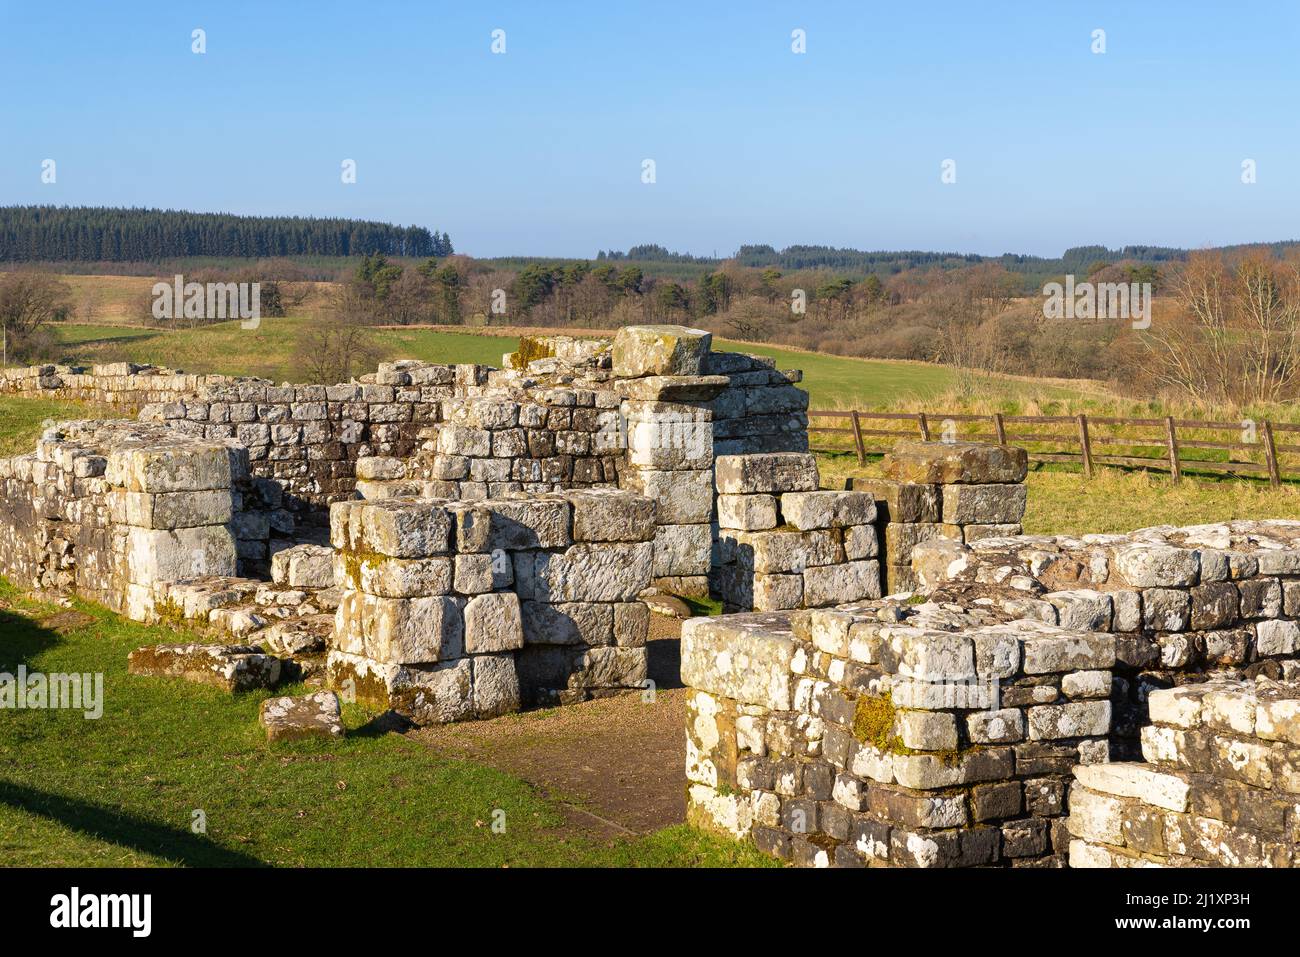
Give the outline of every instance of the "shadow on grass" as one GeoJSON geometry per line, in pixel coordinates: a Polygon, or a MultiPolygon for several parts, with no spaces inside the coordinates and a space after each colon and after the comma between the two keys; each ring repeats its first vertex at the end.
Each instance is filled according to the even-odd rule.
{"type": "Polygon", "coordinates": [[[0,802],[23,812],[48,818],[82,834],[191,866],[210,867],[263,867],[268,865],[255,857],[222,847],[206,837],[156,823],[124,812],[45,792],[9,781],[0,780],[0,802]]]}
{"type": "Polygon", "coordinates": [[[43,626],[36,620],[6,609],[0,609],[0,664],[0,671],[14,672],[20,664],[26,664],[39,653],[61,642],[63,638],[55,631],[43,626]]]}

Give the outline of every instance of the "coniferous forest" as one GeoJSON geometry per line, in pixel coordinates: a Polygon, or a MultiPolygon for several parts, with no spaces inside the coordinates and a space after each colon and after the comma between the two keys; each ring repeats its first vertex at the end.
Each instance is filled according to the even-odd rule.
{"type": "Polygon", "coordinates": [[[338,218],[266,217],[137,208],[14,206],[0,208],[0,262],[141,262],[192,256],[249,257],[382,255],[420,257],[443,257],[453,252],[449,235],[422,227],[338,218]]]}

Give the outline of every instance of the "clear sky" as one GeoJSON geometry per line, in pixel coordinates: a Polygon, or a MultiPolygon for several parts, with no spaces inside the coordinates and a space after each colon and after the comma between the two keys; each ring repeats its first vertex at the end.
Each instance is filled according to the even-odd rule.
{"type": "Polygon", "coordinates": [[[731,254],[742,242],[1057,255],[1068,246],[1094,243],[1199,246],[1300,237],[1300,2],[988,0],[984,2],[747,2],[654,0],[491,2],[172,2],[0,0],[0,203],[135,205],[255,214],[343,215],[446,229],[459,251],[475,255],[594,256],[597,250],[653,241],[682,252],[731,254]],[[356,160],[357,183],[341,183],[343,160],[356,160]],[[195,28],[206,30],[207,53],[191,52],[195,28]],[[56,160],[56,183],[40,182],[45,159],[56,160]],[[956,162],[956,183],[941,183],[941,163],[956,162]],[[1257,183],[1241,183],[1245,159],[1255,160],[1257,183]],[[795,29],[806,30],[806,53],[791,52],[795,29]],[[505,30],[505,54],[492,53],[492,31],[505,30]],[[1106,53],[1091,52],[1096,29],[1105,30],[1106,53]],[[645,159],[655,161],[655,183],[641,182],[645,159]]]}

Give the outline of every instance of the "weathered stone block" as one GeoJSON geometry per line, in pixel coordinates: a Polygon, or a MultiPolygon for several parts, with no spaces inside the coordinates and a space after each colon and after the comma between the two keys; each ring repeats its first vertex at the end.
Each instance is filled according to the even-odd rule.
{"type": "Polygon", "coordinates": [[[279,681],[281,666],[280,659],[264,654],[255,647],[239,645],[189,644],[151,646],[132,651],[128,657],[128,672],[135,675],[176,677],[234,692],[274,686],[279,681]]]}
{"type": "Polygon", "coordinates": [[[650,583],[654,550],[650,542],[635,543],[577,543],[561,553],[537,553],[533,564],[532,577],[533,596],[536,600],[546,602],[608,602],[633,600],[650,583]]]}
{"type": "Polygon", "coordinates": [[[702,373],[704,362],[710,351],[711,334],[706,331],[671,325],[623,326],[615,336],[612,353],[614,375],[620,378],[635,378],[645,376],[697,376],[702,373]]]}
{"type": "Polygon", "coordinates": [[[940,485],[961,484],[1023,483],[1027,473],[1028,453],[1020,447],[989,445],[979,443],[900,441],[884,458],[884,473],[887,478],[903,482],[940,485]]]}
{"type": "Polygon", "coordinates": [[[793,705],[794,679],[790,666],[797,650],[790,630],[788,616],[755,613],[730,616],[720,619],[697,618],[688,620],[682,627],[681,664],[682,681],[689,687],[778,711],[789,711],[793,705]]]}
{"type": "Polygon", "coordinates": [[[322,691],[299,697],[282,697],[266,699],[260,706],[260,721],[266,730],[268,741],[297,740],[307,738],[325,738],[342,736],[344,732],[338,698],[333,691],[322,691]]]}
{"type": "Polygon", "coordinates": [[[765,453],[749,455],[720,455],[715,463],[715,486],[720,494],[780,493],[794,491],[815,491],[818,486],[818,472],[814,456],[806,453],[765,453]]]}
{"type": "Polygon", "coordinates": [[[940,506],[939,487],[932,484],[916,484],[883,479],[853,477],[850,481],[851,490],[863,492],[872,496],[876,504],[879,520],[884,523],[938,523],[940,519],[940,506]]]}
{"type": "Polygon", "coordinates": [[[718,522],[721,528],[747,530],[765,530],[775,528],[778,523],[777,500],[774,496],[766,494],[734,495],[724,494],[717,497],[718,522]]]}
{"type": "Polygon", "coordinates": [[[514,650],[524,646],[524,633],[518,596],[510,591],[475,595],[464,606],[464,644],[465,652],[473,655],[514,650]]]}
{"type": "Polygon", "coordinates": [[[1026,487],[1022,484],[947,484],[942,487],[942,521],[946,523],[969,524],[1018,523],[1023,516],[1026,504],[1026,487]]]}
{"type": "Polygon", "coordinates": [[[644,541],[652,538],[656,520],[656,503],[649,499],[629,492],[612,489],[589,489],[565,494],[573,507],[573,538],[577,541],[606,542],[611,541],[644,541]]]}

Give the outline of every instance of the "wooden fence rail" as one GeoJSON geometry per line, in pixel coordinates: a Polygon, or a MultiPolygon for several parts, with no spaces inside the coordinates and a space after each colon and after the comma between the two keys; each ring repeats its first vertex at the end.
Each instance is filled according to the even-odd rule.
{"type": "Polygon", "coordinates": [[[886,451],[895,440],[908,438],[981,441],[1026,446],[1033,461],[1079,463],[1086,476],[1093,476],[1096,466],[1117,466],[1168,471],[1176,483],[1187,470],[1212,473],[1263,475],[1276,488],[1284,478],[1300,478],[1300,459],[1291,470],[1283,467],[1281,456],[1300,457],[1300,435],[1296,444],[1276,442],[1275,432],[1287,437],[1300,433],[1300,424],[1253,420],[1230,422],[1180,419],[1090,416],[1034,416],[964,413],[808,411],[810,436],[844,437],[845,446],[820,448],[816,451],[853,451],[861,464],[869,453],[886,451]],[[822,420],[847,423],[821,425],[822,420]],[[893,424],[904,428],[882,427],[893,424]]]}

